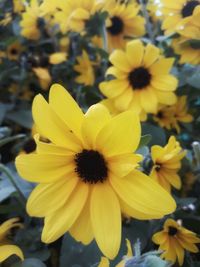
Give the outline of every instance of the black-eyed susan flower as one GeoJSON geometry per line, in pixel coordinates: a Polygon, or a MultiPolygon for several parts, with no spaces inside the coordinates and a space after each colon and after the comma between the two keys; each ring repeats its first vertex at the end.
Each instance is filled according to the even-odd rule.
{"type": "Polygon", "coordinates": [[[84,50],[81,56],[78,56],[76,59],[78,63],[74,66],[74,70],[80,74],[75,78],[75,82],[86,85],[93,85],[95,81],[95,76],[93,67],[94,63],[91,62],[89,57],[86,51],[84,50]]]}
{"type": "Polygon", "coordinates": [[[67,60],[67,53],[65,52],[56,52],[52,54],[51,54],[49,58],[49,63],[54,65],[63,63],[64,62],[67,60]]]}
{"type": "Polygon", "coordinates": [[[14,245],[9,244],[7,236],[9,235],[11,229],[18,227],[22,227],[23,226],[19,223],[18,222],[18,218],[14,218],[6,221],[0,225],[0,263],[1,263],[8,258],[13,255],[15,255],[19,257],[19,258],[23,260],[23,257],[24,259],[23,253],[19,247],[14,245]]]}
{"type": "Polygon", "coordinates": [[[172,129],[176,129],[176,130],[179,134],[181,130],[180,123],[189,123],[193,121],[193,117],[192,115],[188,113],[187,102],[187,96],[181,96],[177,98],[177,101],[175,105],[169,106],[162,106],[158,109],[158,113],[154,116],[154,120],[158,122],[158,124],[162,127],[164,127],[169,130],[172,129]]]}
{"type": "Polygon", "coordinates": [[[200,49],[196,47],[187,39],[183,37],[181,38],[175,38],[172,43],[172,48],[173,48],[175,53],[179,55],[180,55],[179,63],[182,64],[189,63],[195,65],[196,65],[200,64],[200,49]]]}
{"type": "Polygon", "coordinates": [[[198,0],[181,0],[177,1],[169,0],[161,0],[162,6],[162,11],[164,18],[164,20],[162,24],[162,28],[165,32],[165,34],[173,34],[171,33],[177,32],[177,28],[178,28],[186,22],[188,21],[197,7],[200,5],[200,1],[198,0]]]}
{"type": "MultiPolygon", "coordinates": [[[[200,40],[200,19],[199,21],[200,13],[200,5],[198,4],[199,6],[196,7],[193,12],[192,16],[186,19],[181,23],[178,25],[176,29],[179,34],[189,39],[191,39],[200,40]]],[[[196,47],[197,49],[199,48],[197,47],[196,47]]]]}
{"type": "MultiPolygon", "coordinates": [[[[126,240],[127,252],[126,256],[114,267],[125,267],[125,264],[127,260],[128,259],[133,256],[133,253],[130,241],[127,238],[126,240]]],[[[106,257],[102,257],[100,262],[98,266],[99,267],[110,267],[110,265],[109,261],[106,257]]]]}
{"type": "Polygon", "coordinates": [[[108,13],[108,18],[106,21],[106,27],[108,39],[108,44],[110,52],[112,49],[119,48],[124,48],[128,38],[139,37],[144,35],[145,33],[145,22],[144,18],[139,15],[138,16],[139,9],[140,8],[133,4],[123,4],[119,2],[121,1],[110,0],[112,1],[107,1],[104,8],[108,13]]]}
{"type": "Polygon", "coordinates": [[[6,52],[7,54],[8,59],[13,60],[18,60],[19,57],[23,50],[23,48],[21,44],[17,41],[9,45],[6,52]]]}
{"type": "Polygon", "coordinates": [[[20,175],[30,181],[38,182],[39,184],[30,195],[27,205],[27,211],[31,216],[40,217],[45,217],[45,223],[42,235],[43,242],[50,243],[56,240],[64,234],[69,231],[76,240],[86,244],[90,243],[94,238],[105,256],[112,259],[117,255],[121,240],[121,211],[141,219],[159,218],[166,214],[173,212],[175,208],[175,202],[168,192],[146,175],[135,168],[142,157],[132,153],[137,149],[140,139],[140,125],[138,117],[135,113],[128,111],[112,117],[104,106],[98,104],[90,107],[85,115],[70,95],[62,86],[55,84],[50,88],[49,103],[40,95],[35,96],[32,111],[35,124],[39,133],[36,137],[37,148],[35,153],[27,155],[19,155],[16,160],[16,165],[20,175]],[[43,142],[40,135],[49,141],[43,142]]]}
{"type": "Polygon", "coordinates": [[[40,30],[41,24],[44,24],[44,20],[41,16],[41,11],[38,0],[31,0],[29,4],[26,5],[25,12],[22,13],[22,18],[20,22],[21,30],[21,35],[28,39],[34,40],[38,40],[39,39],[41,34],[40,30]]]}
{"type": "Polygon", "coordinates": [[[159,49],[150,43],[145,47],[140,40],[135,40],[127,43],[125,51],[119,50],[115,50],[111,55],[109,59],[113,66],[107,70],[107,75],[113,75],[115,79],[101,83],[100,88],[101,92],[108,98],[112,100],[117,109],[121,111],[131,109],[139,113],[143,110],[147,113],[157,113],[158,103],[166,104],[170,105],[176,103],[176,96],[174,92],[177,86],[177,79],[169,73],[175,59],[161,57],[159,49]]]}
{"type": "Polygon", "coordinates": [[[182,266],[184,261],[184,254],[185,250],[193,253],[197,253],[199,251],[197,245],[196,247],[196,243],[200,243],[200,239],[197,237],[195,233],[185,228],[172,219],[167,219],[164,224],[164,228],[163,230],[159,232],[154,234],[152,238],[153,242],[159,245],[159,250],[163,251],[161,257],[174,263],[178,260],[179,265],[182,266]]]}
{"type": "Polygon", "coordinates": [[[164,188],[168,191],[171,191],[172,186],[176,188],[176,189],[180,189],[181,187],[181,180],[178,174],[178,172],[181,167],[181,159],[186,155],[186,151],[184,151],[181,147],[179,143],[174,136],[171,136],[166,146],[162,147],[157,145],[152,146],[151,151],[152,160],[154,165],[150,174],[150,178],[151,177],[156,181],[164,188]]]}
{"type": "Polygon", "coordinates": [[[75,0],[69,0],[67,1],[63,1],[59,3],[59,7],[55,13],[54,15],[55,19],[55,21],[60,27],[62,33],[66,33],[66,32],[71,30],[77,32],[81,32],[85,29],[85,25],[92,15],[96,13],[99,10],[99,6],[98,1],[94,0],[84,0],[86,1],[79,0],[73,1],[75,0]]]}

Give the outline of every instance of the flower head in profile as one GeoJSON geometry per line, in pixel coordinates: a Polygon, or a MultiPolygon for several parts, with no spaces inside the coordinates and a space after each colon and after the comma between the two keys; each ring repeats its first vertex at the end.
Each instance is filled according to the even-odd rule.
{"type": "Polygon", "coordinates": [[[121,111],[131,109],[138,113],[139,113],[143,110],[147,113],[157,113],[158,103],[166,104],[170,105],[176,103],[176,96],[174,92],[177,86],[177,80],[173,75],[169,74],[174,61],[174,59],[161,57],[159,48],[151,44],[144,46],[140,40],[135,40],[127,43],[125,51],[119,50],[115,50],[111,55],[109,59],[113,65],[107,71],[107,75],[113,75],[115,79],[101,83],[100,88],[101,92],[108,98],[112,100],[116,108],[121,111]]]}
{"type": "Polygon", "coordinates": [[[78,83],[83,84],[87,86],[88,85],[93,85],[95,81],[95,76],[93,66],[94,63],[91,62],[89,57],[86,51],[83,51],[82,55],[77,57],[78,65],[77,63],[74,67],[74,70],[79,73],[75,80],[78,83]]]}
{"type": "Polygon", "coordinates": [[[164,224],[164,229],[161,231],[154,234],[152,238],[153,242],[159,245],[159,250],[163,250],[163,255],[162,253],[161,257],[174,263],[178,260],[179,265],[182,266],[184,261],[184,254],[185,250],[191,252],[196,253],[199,251],[197,245],[196,247],[196,243],[200,243],[200,239],[197,237],[195,233],[185,228],[180,225],[175,221],[172,219],[167,219],[164,224]]]}
{"type": "Polygon", "coordinates": [[[16,166],[20,175],[29,181],[39,183],[30,195],[27,205],[27,211],[31,216],[40,217],[45,217],[42,239],[45,243],[51,243],[69,231],[76,240],[88,245],[94,238],[105,256],[112,259],[116,256],[119,250],[121,239],[121,212],[139,219],[161,218],[166,214],[173,212],[176,206],[175,202],[168,192],[150,178],[135,168],[142,157],[134,153],[140,141],[141,132],[139,118],[135,113],[128,111],[112,117],[103,105],[97,104],[90,107],[85,115],[72,97],[61,85],[55,84],[50,88],[49,103],[39,94],[34,98],[32,112],[38,133],[35,138],[37,144],[36,153],[18,156],[16,160],[16,166]]]}
{"type": "Polygon", "coordinates": [[[194,43],[190,42],[187,38],[181,37],[179,38],[175,38],[172,42],[172,47],[174,50],[174,52],[180,56],[179,63],[182,64],[189,63],[195,65],[199,65],[200,63],[200,48],[199,50],[196,46],[194,41],[194,43]]]}
{"type": "Polygon", "coordinates": [[[157,121],[160,126],[163,127],[167,128],[168,130],[172,129],[176,129],[176,130],[179,134],[181,130],[180,123],[189,123],[193,121],[193,117],[192,115],[188,113],[187,102],[187,96],[181,96],[179,97],[178,98],[176,104],[171,106],[161,106],[158,110],[157,114],[154,116],[154,120],[157,121]]]}
{"type": "Polygon", "coordinates": [[[164,188],[168,191],[170,191],[172,186],[178,189],[180,189],[181,185],[181,180],[178,174],[178,172],[181,166],[181,159],[186,155],[186,151],[183,151],[180,145],[176,140],[174,136],[171,136],[169,140],[167,145],[163,147],[156,145],[155,145],[151,148],[151,152],[152,158],[154,165],[150,174],[150,178],[151,177],[156,181],[164,188]]]}
{"type": "Polygon", "coordinates": [[[20,248],[14,245],[9,244],[7,236],[9,235],[11,229],[18,227],[22,227],[22,223],[21,225],[18,221],[20,220],[18,218],[14,218],[6,221],[0,225],[0,263],[1,263],[12,255],[16,255],[21,259],[23,260],[23,253],[20,248]]]}
{"type": "MultiPolygon", "coordinates": [[[[182,29],[187,22],[190,21],[191,18],[200,4],[200,0],[181,0],[177,1],[169,0],[161,0],[162,6],[162,11],[164,19],[162,24],[162,28],[165,32],[166,35],[174,33],[178,31],[178,29],[182,29]]],[[[189,29],[193,32],[190,34],[194,34],[194,32],[192,28],[191,29],[189,29]]]]}
{"type": "Polygon", "coordinates": [[[145,22],[144,18],[139,15],[138,16],[139,11],[139,7],[138,7],[134,4],[130,4],[120,3],[120,1],[110,0],[112,1],[105,1],[107,2],[104,7],[103,10],[104,10],[108,12],[108,17],[106,21],[106,27],[108,39],[108,44],[110,52],[111,50],[117,48],[124,48],[127,41],[127,38],[140,37],[144,35],[145,33],[145,22]]]}

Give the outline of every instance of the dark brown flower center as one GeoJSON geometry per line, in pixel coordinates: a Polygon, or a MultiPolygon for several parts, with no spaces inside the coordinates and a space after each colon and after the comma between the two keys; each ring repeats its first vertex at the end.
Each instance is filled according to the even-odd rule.
{"type": "Polygon", "coordinates": [[[121,18],[116,16],[115,16],[111,18],[112,25],[111,26],[107,28],[108,32],[113,35],[117,35],[123,32],[124,24],[121,18]]]}
{"type": "Polygon", "coordinates": [[[164,115],[162,111],[160,111],[157,113],[157,116],[159,119],[163,119],[164,117],[164,115]]]}
{"type": "Polygon", "coordinates": [[[83,182],[94,184],[94,183],[103,182],[107,179],[108,173],[107,163],[106,162],[102,154],[101,155],[98,151],[92,150],[88,150],[84,149],[79,153],[75,155],[75,162],[76,166],[75,171],[81,179],[83,182]]]}
{"type": "Polygon", "coordinates": [[[177,228],[170,226],[168,229],[168,234],[171,236],[175,236],[177,234],[178,230],[177,228]]]}
{"type": "Polygon", "coordinates": [[[187,17],[192,15],[195,8],[197,6],[200,4],[199,1],[195,0],[191,1],[188,1],[183,7],[181,13],[182,13],[182,17],[187,17]]]}
{"type": "Polygon", "coordinates": [[[10,51],[11,54],[13,55],[17,55],[18,54],[18,50],[16,48],[12,48],[10,51]]]}
{"type": "Polygon", "coordinates": [[[147,69],[143,67],[139,67],[130,72],[128,78],[131,85],[134,89],[142,89],[149,85],[151,80],[151,75],[147,69]]]}

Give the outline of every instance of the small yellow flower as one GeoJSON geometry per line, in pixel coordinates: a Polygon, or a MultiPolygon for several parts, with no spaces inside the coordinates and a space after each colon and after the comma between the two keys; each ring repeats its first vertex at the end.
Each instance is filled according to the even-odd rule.
{"type": "MultiPolygon", "coordinates": [[[[162,24],[162,28],[165,32],[166,35],[171,34],[178,31],[176,30],[182,27],[186,22],[188,22],[198,6],[200,5],[200,1],[198,0],[181,0],[177,1],[169,0],[161,0],[162,5],[162,9],[164,20],[162,24]]],[[[192,32],[191,34],[193,34],[193,30],[191,28],[192,32]]]]}
{"type": "MultiPolygon", "coordinates": [[[[126,238],[127,253],[125,258],[118,263],[115,267],[125,267],[126,260],[133,256],[133,254],[130,241],[127,239],[126,238]]],[[[102,257],[100,262],[98,266],[99,267],[108,267],[110,266],[109,261],[107,258],[103,257],[102,257]]]]}
{"type": "Polygon", "coordinates": [[[43,90],[48,90],[49,86],[51,82],[51,77],[49,72],[48,69],[40,67],[36,67],[38,68],[33,68],[33,72],[35,73],[39,80],[40,85],[43,90]]]}
{"type": "MultiPolygon", "coordinates": [[[[177,26],[177,32],[183,36],[189,39],[191,39],[200,40],[200,19],[199,21],[200,15],[200,6],[197,6],[194,11],[191,17],[187,18],[186,20],[177,26]]],[[[193,1],[191,2],[196,2],[194,1],[193,1]]]]}
{"type": "Polygon", "coordinates": [[[134,153],[140,141],[141,128],[138,116],[130,111],[124,112],[112,118],[105,106],[97,104],[90,107],[85,115],[71,96],[62,86],[55,84],[50,88],[49,103],[40,95],[35,96],[32,109],[34,121],[39,132],[35,137],[37,148],[35,153],[31,154],[18,156],[16,160],[16,166],[20,175],[29,181],[40,183],[30,195],[27,205],[27,212],[33,217],[45,217],[45,223],[42,235],[43,242],[51,243],[69,231],[76,240],[88,245],[94,238],[100,249],[106,257],[113,259],[118,253],[121,241],[121,212],[139,219],[159,218],[174,211],[176,206],[175,202],[168,192],[150,178],[137,169],[137,164],[142,157],[134,153]],[[42,140],[40,136],[46,138],[48,142],[42,140]]]}
{"type": "Polygon", "coordinates": [[[88,85],[93,85],[95,81],[95,76],[93,66],[92,67],[93,63],[90,60],[88,55],[86,51],[83,51],[82,55],[78,57],[77,58],[78,64],[74,66],[74,70],[78,72],[79,74],[79,76],[74,80],[78,83],[83,84],[87,86],[88,85]]]}
{"type": "Polygon", "coordinates": [[[108,12],[108,18],[106,21],[106,27],[107,31],[108,41],[109,50],[112,51],[112,49],[119,48],[124,48],[128,38],[139,37],[144,35],[145,33],[145,22],[144,18],[138,15],[139,9],[140,8],[133,4],[128,4],[128,5],[120,3],[119,1],[111,0],[112,1],[107,1],[104,8],[102,9],[108,12]]]}
{"type": "Polygon", "coordinates": [[[174,263],[178,260],[179,265],[182,266],[184,261],[184,252],[185,250],[189,251],[193,253],[197,253],[199,251],[197,246],[194,244],[199,243],[200,243],[200,239],[197,237],[195,233],[185,228],[180,225],[175,221],[172,219],[167,219],[164,224],[164,229],[158,233],[154,234],[152,238],[153,242],[159,245],[159,250],[160,250],[164,251],[161,257],[174,263]]]}
{"type": "Polygon", "coordinates": [[[176,129],[176,130],[179,134],[181,130],[179,123],[189,123],[193,121],[193,117],[192,115],[188,113],[187,102],[187,96],[180,96],[182,97],[178,97],[176,104],[171,106],[161,106],[158,111],[158,112],[155,117],[154,115],[154,120],[157,121],[160,126],[163,127],[167,128],[168,130],[172,129],[176,129]]]}
{"type": "Polygon", "coordinates": [[[0,26],[5,26],[9,24],[12,20],[12,14],[10,12],[6,12],[8,13],[5,13],[4,17],[1,21],[0,19],[0,26]]]}
{"type": "Polygon", "coordinates": [[[157,113],[158,103],[166,104],[170,105],[176,103],[176,96],[174,92],[177,86],[178,81],[173,75],[169,74],[175,58],[167,58],[161,57],[159,49],[150,43],[146,46],[139,40],[135,40],[127,43],[125,51],[119,50],[115,50],[111,55],[109,59],[113,66],[107,70],[107,75],[113,75],[115,79],[101,83],[100,86],[100,90],[105,96],[113,101],[114,105],[118,110],[123,111],[128,109],[132,109],[139,114],[143,110],[147,113],[157,113]]]}
{"type": "Polygon", "coordinates": [[[22,227],[22,224],[18,223],[19,218],[15,218],[8,220],[0,225],[0,263],[1,263],[12,255],[16,255],[22,260],[24,259],[23,254],[23,253],[20,248],[14,245],[10,245],[8,241],[7,237],[11,229],[17,227],[22,227]]]}
{"type": "Polygon", "coordinates": [[[187,39],[183,37],[181,38],[175,38],[172,43],[172,47],[174,50],[176,54],[180,55],[180,59],[179,60],[180,64],[189,63],[195,65],[199,65],[200,63],[200,50],[187,39]]]}
{"type": "Polygon", "coordinates": [[[186,155],[186,151],[183,151],[180,145],[176,140],[174,136],[171,136],[169,140],[167,145],[163,147],[156,145],[152,146],[151,150],[151,154],[154,165],[150,174],[150,177],[154,179],[156,181],[164,188],[168,191],[170,191],[172,186],[178,189],[182,188],[181,187],[181,180],[178,174],[177,173],[179,170],[181,166],[181,159],[186,155]]]}
{"type": "Polygon", "coordinates": [[[54,65],[62,63],[66,61],[67,59],[67,54],[64,52],[56,52],[52,54],[51,54],[49,58],[49,62],[50,64],[54,64],[54,65]]]}
{"type": "Polygon", "coordinates": [[[22,29],[21,32],[22,36],[26,37],[28,39],[34,40],[38,40],[40,37],[40,25],[44,23],[43,20],[43,18],[41,16],[41,10],[39,5],[38,0],[31,0],[29,4],[26,5],[25,13],[24,11],[22,14],[22,20],[20,21],[20,25],[22,29]]]}
{"type": "Polygon", "coordinates": [[[6,53],[7,51],[7,55],[8,59],[13,60],[18,60],[19,56],[23,50],[23,48],[19,42],[17,41],[8,46],[6,53]]]}

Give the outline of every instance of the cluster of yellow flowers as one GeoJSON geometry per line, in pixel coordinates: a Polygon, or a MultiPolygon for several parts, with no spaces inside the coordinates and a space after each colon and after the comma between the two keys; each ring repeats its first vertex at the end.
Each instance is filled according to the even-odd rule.
{"type": "MultiPolygon", "coordinates": [[[[105,65],[105,80],[98,83],[99,90],[105,98],[90,107],[85,113],[71,95],[59,82],[52,85],[49,91],[49,102],[40,93],[34,97],[32,108],[36,149],[31,154],[20,154],[16,159],[16,168],[21,177],[30,182],[38,183],[27,200],[27,211],[30,216],[44,218],[44,227],[42,233],[42,241],[48,244],[54,242],[68,232],[77,241],[88,246],[94,239],[103,255],[98,267],[109,267],[109,260],[116,257],[120,248],[122,236],[122,216],[143,220],[160,219],[176,211],[176,203],[171,193],[172,188],[181,189],[181,180],[178,173],[181,168],[181,160],[187,155],[174,135],[170,136],[168,142],[165,146],[153,145],[151,151],[152,167],[148,175],[143,173],[140,164],[143,158],[138,151],[141,138],[141,121],[146,121],[149,115],[162,127],[180,132],[182,123],[190,123],[194,118],[188,112],[186,95],[177,96],[178,79],[172,73],[175,57],[166,57],[161,49],[145,40],[146,29],[145,24],[147,19],[142,12],[143,8],[137,1],[95,0],[45,0],[41,1],[35,0],[28,2],[20,0],[13,0],[14,12],[21,14],[21,35],[26,39],[37,42],[43,33],[53,39],[57,34],[63,37],[55,41],[57,50],[48,56],[47,64],[57,65],[67,61],[74,48],[70,46],[69,33],[77,33],[88,38],[92,49],[94,46],[108,51],[110,66],[105,65]],[[90,23],[97,14],[107,14],[101,34],[89,38],[86,33],[90,23]]],[[[200,52],[195,46],[200,39],[200,0],[184,0],[161,0],[162,27],[166,35],[172,35],[172,46],[176,54],[180,55],[179,63],[200,64],[200,52]]],[[[184,249],[195,253],[199,251],[195,244],[200,242],[196,234],[183,227],[177,221],[167,218],[164,223],[164,230],[153,235],[153,240],[163,252],[161,257],[174,263],[178,260],[179,266],[184,262],[184,249]]],[[[78,73],[73,82],[87,86],[95,86],[97,78],[95,67],[101,60],[98,56],[93,58],[89,50],[81,49],[81,54],[75,58],[73,69],[78,73]]],[[[16,246],[7,244],[6,236],[11,228],[21,226],[15,218],[0,225],[0,263],[14,253],[23,260],[23,252],[16,246]]],[[[41,88],[47,91],[53,79],[47,67],[31,65],[31,69],[39,80],[41,88]]],[[[15,61],[25,48],[17,41],[0,54],[0,60],[6,57],[15,61]]],[[[150,0],[146,10],[153,21],[158,19],[155,13],[159,11],[150,0]]],[[[11,23],[10,15],[6,14],[0,25],[11,23]]],[[[130,242],[127,241],[128,252],[127,259],[133,255],[130,242]]],[[[126,266],[124,259],[116,267],[126,266]]],[[[40,62],[40,56],[33,59],[40,62]]],[[[10,91],[16,91],[15,85],[10,91]]]]}

